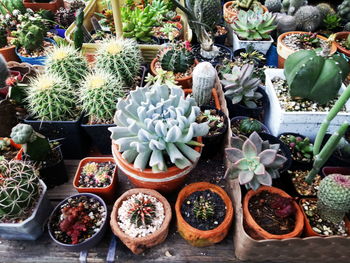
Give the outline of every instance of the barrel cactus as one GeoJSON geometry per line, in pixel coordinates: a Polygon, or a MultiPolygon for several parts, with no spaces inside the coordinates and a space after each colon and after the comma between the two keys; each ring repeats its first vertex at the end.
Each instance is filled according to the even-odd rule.
{"type": "Polygon", "coordinates": [[[129,163],[133,163],[134,168],[143,170],[150,166],[154,172],[166,171],[168,167],[167,161],[181,169],[186,168],[199,159],[201,154],[188,145],[195,145],[202,146],[192,138],[206,135],[209,131],[209,126],[207,122],[200,124],[196,123],[196,118],[200,113],[200,109],[192,97],[185,97],[184,91],[181,88],[164,86],[139,87],[135,90],[130,92],[130,94],[125,100],[119,99],[117,105],[117,110],[115,116],[115,124],[118,126],[109,128],[112,133],[111,137],[114,143],[118,145],[119,152],[122,152],[122,157],[129,163]]]}
{"type": "Polygon", "coordinates": [[[0,221],[5,220],[21,219],[35,203],[39,196],[40,191],[39,190],[40,182],[38,176],[38,172],[30,165],[26,163],[17,161],[0,161],[0,168],[1,179],[0,190],[0,221]]]}
{"type": "Polygon", "coordinates": [[[306,5],[308,6],[303,6],[296,12],[294,16],[296,20],[297,28],[302,31],[311,32],[313,32],[317,30],[320,25],[322,21],[321,13],[317,7],[306,5]]]}
{"type": "Polygon", "coordinates": [[[174,44],[169,48],[163,51],[160,58],[161,66],[163,70],[170,71],[176,73],[185,73],[195,62],[195,58],[191,50],[183,43],[178,43],[174,44]]]}
{"type": "Polygon", "coordinates": [[[142,58],[141,53],[136,41],[131,39],[125,39],[117,37],[107,39],[103,40],[98,49],[96,57],[96,68],[108,71],[119,79],[123,81],[125,85],[129,86],[134,83],[135,79],[138,75],[140,70],[142,58]]]}
{"type": "Polygon", "coordinates": [[[337,13],[342,19],[345,23],[350,22],[350,0],[345,0],[338,6],[337,11],[337,13]]]}
{"type": "Polygon", "coordinates": [[[282,14],[278,20],[277,25],[277,30],[278,34],[281,34],[286,32],[295,31],[297,27],[295,17],[293,16],[282,14]]]}
{"type": "Polygon", "coordinates": [[[32,116],[40,120],[47,121],[65,121],[74,119],[78,116],[76,106],[77,93],[68,82],[62,79],[58,74],[46,74],[39,75],[31,81],[27,91],[28,110],[32,116]]]}
{"type": "Polygon", "coordinates": [[[219,24],[221,20],[222,16],[222,10],[221,1],[219,0],[194,0],[194,2],[192,8],[194,12],[196,17],[202,17],[201,22],[208,26],[210,29],[214,29],[215,25],[219,24]]]}
{"type": "Polygon", "coordinates": [[[264,4],[270,12],[280,12],[282,8],[282,4],[281,0],[265,0],[265,3],[264,4]]]}
{"type": "Polygon", "coordinates": [[[245,185],[247,189],[257,190],[262,185],[272,186],[272,180],[279,177],[278,169],[281,168],[287,159],[283,155],[278,154],[279,144],[274,145],[270,145],[268,141],[263,141],[257,133],[253,132],[248,138],[244,137],[232,137],[231,142],[232,148],[226,148],[226,155],[229,161],[233,163],[232,168],[229,169],[228,173],[230,177],[239,179],[240,184],[245,185]]]}
{"type": "Polygon", "coordinates": [[[47,57],[45,64],[48,72],[53,74],[57,74],[74,86],[78,86],[80,82],[85,76],[88,72],[88,65],[86,60],[82,54],[71,46],[63,46],[59,47],[55,47],[50,51],[48,52],[47,57]]]}
{"type": "Polygon", "coordinates": [[[325,177],[321,182],[319,187],[318,196],[318,201],[317,206],[319,215],[324,219],[332,222],[336,224],[340,222],[344,219],[345,214],[350,211],[350,175],[333,174],[325,177]]]}
{"type": "Polygon", "coordinates": [[[347,62],[341,55],[329,55],[330,50],[330,46],[326,46],[323,51],[317,50],[302,50],[294,53],[287,58],[284,71],[289,88],[290,95],[293,97],[299,97],[312,100],[321,104],[325,104],[330,100],[336,97],[342,84],[350,70],[347,62]]]}
{"type": "Polygon", "coordinates": [[[192,93],[195,100],[198,106],[207,105],[209,105],[210,101],[212,97],[212,90],[214,87],[215,82],[217,74],[216,70],[215,69],[210,62],[200,62],[195,68],[192,75],[193,82],[192,89],[192,93]]]}
{"type": "Polygon", "coordinates": [[[82,106],[82,110],[90,117],[90,122],[95,123],[108,123],[112,121],[116,108],[116,102],[118,98],[123,98],[125,95],[125,91],[123,87],[123,83],[110,73],[101,69],[97,69],[86,77],[81,86],[79,92],[79,99],[82,106]]]}

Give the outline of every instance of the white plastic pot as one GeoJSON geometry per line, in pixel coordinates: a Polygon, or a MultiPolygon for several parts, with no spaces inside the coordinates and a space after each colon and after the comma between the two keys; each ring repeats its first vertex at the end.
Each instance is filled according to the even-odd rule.
{"type": "Polygon", "coordinates": [[[0,223],[0,238],[10,240],[35,240],[43,233],[45,224],[47,219],[50,214],[52,207],[49,200],[47,196],[47,188],[44,182],[40,179],[40,183],[42,187],[42,193],[35,209],[31,216],[22,222],[20,223],[0,223]]]}
{"type": "MultiPolygon", "coordinates": [[[[284,69],[265,69],[266,81],[266,92],[270,101],[270,105],[265,117],[265,123],[273,135],[277,136],[282,133],[289,132],[299,133],[314,140],[316,136],[321,124],[329,112],[287,112],[281,108],[279,101],[272,83],[272,79],[277,76],[285,80],[284,69]]],[[[336,131],[343,122],[350,119],[350,100],[346,104],[346,112],[339,112],[338,114],[331,123],[328,132],[332,133],[336,131]]],[[[339,93],[342,93],[345,89],[344,84],[341,88],[339,93]]]]}
{"type": "Polygon", "coordinates": [[[245,49],[249,46],[251,46],[256,50],[264,54],[266,54],[273,42],[273,39],[270,35],[270,40],[261,41],[241,40],[238,37],[234,32],[235,31],[232,31],[233,43],[233,51],[235,51],[239,49],[245,48],[245,49]]]}

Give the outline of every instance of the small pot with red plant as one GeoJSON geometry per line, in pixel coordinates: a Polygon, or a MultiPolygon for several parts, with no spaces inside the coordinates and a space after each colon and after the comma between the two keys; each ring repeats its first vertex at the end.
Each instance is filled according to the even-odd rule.
{"type": "Polygon", "coordinates": [[[3,159],[7,160],[8,161],[15,159],[19,151],[20,148],[21,150],[21,145],[15,144],[12,139],[8,138],[7,137],[3,138],[0,137],[0,160],[3,159]]]}
{"type": "Polygon", "coordinates": [[[203,136],[203,141],[204,147],[202,153],[203,156],[207,156],[217,153],[214,149],[216,149],[222,142],[226,132],[227,131],[228,121],[227,117],[222,111],[210,106],[201,106],[201,113],[197,117],[197,122],[200,123],[209,122],[209,132],[207,136],[203,136]]]}
{"type": "Polygon", "coordinates": [[[107,227],[107,207],[103,200],[96,195],[88,193],[84,193],[71,196],[67,198],[57,205],[50,217],[48,223],[48,231],[50,236],[55,243],[71,251],[80,251],[87,250],[98,244],[103,237],[107,227]]]}
{"type": "Polygon", "coordinates": [[[266,133],[271,134],[269,130],[264,124],[257,120],[256,119],[243,116],[238,116],[231,119],[231,129],[233,136],[237,136],[241,135],[248,136],[255,131],[255,132],[260,133],[266,133]]]}

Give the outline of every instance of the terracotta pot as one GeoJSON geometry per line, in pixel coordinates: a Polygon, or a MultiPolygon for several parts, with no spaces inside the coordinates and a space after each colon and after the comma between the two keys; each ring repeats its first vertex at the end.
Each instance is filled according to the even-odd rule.
{"type": "MultiPolygon", "coordinates": [[[[220,100],[219,99],[217,91],[214,87],[212,90],[212,96],[214,100],[215,104],[215,108],[219,110],[221,110],[220,100]]],[[[192,89],[184,89],[185,94],[188,95],[186,94],[190,94],[192,93],[192,89]]]]}
{"type": "Polygon", "coordinates": [[[20,61],[18,55],[17,57],[15,50],[16,48],[13,44],[12,46],[1,48],[0,49],[0,54],[3,55],[6,61],[6,62],[15,61],[20,61]]]}
{"type": "Polygon", "coordinates": [[[248,208],[249,200],[254,196],[258,194],[263,191],[267,191],[271,193],[274,193],[287,198],[292,198],[285,192],[277,188],[273,187],[265,186],[261,186],[256,191],[252,190],[248,191],[244,198],[243,205],[243,211],[244,219],[250,234],[255,239],[286,239],[295,237],[299,237],[302,233],[304,226],[304,219],[303,214],[300,208],[297,203],[293,200],[293,204],[296,210],[295,221],[295,227],[293,231],[287,234],[279,235],[271,234],[265,230],[259,225],[255,221],[250,213],[248,208]]]}
{"type": "MultiPolygon", "coordinates": [[[[336,41],[334,41],[334,43],[336,46],[339,52],[343,53],[344,54],[349,57],[350,57],[350,50],[347,49],[341,45],[336,41]]],[[[350,33],[350,32],[338,32],[337,34],[336,32],[336,36],[335,40],[346,39],[350,33]]]]}
{"type": "Polygon", "coordinates": [[[33,10],[34,11],[38,11],[41,9],[43,9],[51,11],[55,13],[60,7],[64,7],[64,1],[62,0],[52,0],[51,2],[47,3],[36,3],[32,1],[23,1],[25,8],[29,8],[33,10]]]}
{"type": "Polygon", "coordinates": [[[109,186],[105,187],[96,187],[92,188],[84,187],[79,187],[79,181],[83,167],[89,162],[97,162],[95,163],[110,162],[115,163],[114,159],[111,157],[89,157],[82,159],[80,162],[73,181],[73,185],[76,190],[80,193],[90,193],[95,194],[99,196],[107,202],[111,202],[115,200],[116,198],[117,181],[118,177],[118,168],[116,165],[113,172],[111,184],[109,186]]]}
{"type": "MultiPolygon", "coordinates": [[[[112,142],[112,153],[115,160],[119,168],[128,178],[134,186],[152,189],[163,192],[171,192],[175,190],[180,187],[183,183],[185,179],[192,169],[194,169],[198,161],[194,162],[191,166],[181,169],[175,166],[169,167],[167,171],[163,172],[155,173],[150,169],[148,168],[143,171],[135,168],[133,164],[127,163],[118,150],[118,146],[112,142]]],[[[194,148],[197,152],[201,152],[201,147],[198,146],[194,148]]],[[[199,143],[202,143],[202,137],[198,137],[196,138],[199,143]]]]}
{"type": "MultiPolygon", "coordinates": [[[[22,159],[18,159],[21,154],[23,150],[21,148],[23,147],[19,144],[16,144],[11,138],[10,140],[10,144],[13,148],[18,150],[17,154],[16,155],[13,160],[20,160],[22,159]]],[[[0,137],[0,140],[4,138],[2,137],[0,137]]]]}
{"type": "MultiPolygon", "coordinates": [[[[232,24],[234,20],[236,20],[239,10],[234,10],[234,11],[228,8],[237,1],[228,1],[230,2],[226,2],[223,7],[223,14],[224,18],[227,23],[232,24]]],[[[261,5],[261,9],[262,8],[264,13],[269,11],[268,10],[264,5],[261,5]]]]}
{"type": "Polygon", "coordinates": [[[171,221],[172,213],[171,208],[167,200],[160,194],[156,191],[148,189],[140,188],[136,188],[126,191],[122,196],[118,198],[113,207],[110,223],[112,231],[134,254],[138,254],[142,253],[146,249],[155,246],[163,242],[166,238],[168,234],[170,219],[171,221]],[[135,238],[131,237],[123,232],[123,231],[119,226],[117,221],[118,215],[118,209],[127,198],[131,195],[141,193],[150,195],[154,197],[163,204],[165,216],[163,223],[159,229],[153,233],[145,237],[141,237],[135,238]]]}
{"type": "MultiPolygon", "coordinates": [[[[309,32],[297,31],[291,31],[293,32],[288,32],[281,34],[278,38],[277,43],[278,63],[278,68],[284,68],[284,63],[288,56],[296,52],[296,51],[288,47],[283,43],[283,39],[288,35],[293,34],[305,34],[309,32]]],[[[335,43],[332,43],[331,51],[331,55],[335,53],[337,50],[335,43]]],[[[317,35],[317,37],[323,40],[327,40],[327,38],[323,36],[319,35],[317,35]]]]}
{"type": "Polygon", "coordinates": [[[205,182],[200,182],[196,183],[193,183],[185,187],[179,192],[175,206],[175,210],[177,219],[177,226],[179,234],[192,245],[198,247],[209,246],[219,242],[223,240],[227,235],[231,225],[233,218],[234,211],[233,210],[232,201],[224,190],[220,187],[216,185],[205,182]],[[223,222],[219,226],[214,229],[205,231],[197,229],[188,224],[182,216],[181,212],[181,208],[182,204],[187,197],[193,193],[199,191],[204,191],[209,190],[216,193],[221,197],[225,204],[227,208],[225,217],[223,222]]]}
{"type": "MultiPolygon", "coordinates": [[[[326,237],[327,237],[326,235],[322,235],[317,233],[313,230],[308,218],[304,211],[303,207],[302,206],[303,201],[310,200],[316,200],[316,198],[310,198],[308,199],[300,199],[299,203],[300,209],[301,209],[303,214],[305,227],[304,230],[303,235],[307,237],[315,236],[326,237]]],[[[345,219],[345,224],[347,232],[350,236],[350,222],[348,218],[346,216],[345,219]]]]}
{"type": "MultiPolygon", "coordinates": [[[[192,73],[191,75],[183,78],[177,78],[175,79],[178,83],[183,89],[187,89],[192,87],[192,73]]],[[[152,74],[152,75],[156,76],[157,75],[156,72],[155,65],[158,60],[156,57],[155,59],[153,59],[150,65],[150,70],[152,74]]],[[[195,65],[197,65],[199,63],[196,59],[195,61],[195,65]]]]}

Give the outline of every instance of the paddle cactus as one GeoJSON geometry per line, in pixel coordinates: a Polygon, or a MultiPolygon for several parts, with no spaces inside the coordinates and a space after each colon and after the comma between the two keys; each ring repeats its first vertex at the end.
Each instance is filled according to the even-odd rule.
{"type": "Polygon", "coordinates": [[[97,52],[96,61],[96,68],[108,71],[112,74],[116,76],[116,78],[122,80],[124,84],[128,86],[132,85],[139,73],[141,65],[142,58],[141,53],[136,41],[131,39],[125,39],[117,37],[106,39],[101,43],[97,52]]]}
{"type": "Polygon", "coordinates": [[[299,30],[309,32],[313,32],[317,30],[320,25],[322,21],[321,13],[317,7],[311,6],[307,5],[309,6],[303,6],[296,12],[294,16],[296,20],[297,27],[299,30]]]}
{"type": "Polygon", "coordinates": [[[123,98],[125,95],[125,91],[123,88],[123,83],[114,76],[108,72],[98,69],[96,71],[88,75],[83,82],[80,88],[79,93],[79,99],[82,106],[82,110],[90,117],[90,122],[107,123],[113,120],[113,116],[115,112],[116,108],[116,102],[118,98],[123,98]]]}
{"type": "Polygon", "coordinates": [[[260,79],[256,78],[253,78],[254,69],[254,65],[250,64],[244,64],[241,68],[234,66],[231,74],[223,74],[224,79],[220,81],[224,85],[225,91],[225,96],[230,99],[231,99],[233,104],[236,104],[242,102],[249,108],[256,108],[257,106],[256,101],[262,98],[262,94],[256,91],[260,84],[260,79]]]}
{"type": "Polygon", "coordinates": [[[230,177],[239,179],[240,184],[245,185],[247,189],[257,190],[262,185],[272,186],[272,180],[279,177],[278,169],[281,168],[287,159],[283,155],[278,154],[279,144],[274,145],[270,145],[268,141],[263,141],[257,133],[254,132],[247,138],[243,136],[239,137],[232,137],[231,142],[232,148],[225,149],[228,160],[233,163],[232,167],[229,169],[228,173],[230,177]]]}
{"type": "Polygon", "coordinates": [[[321,104],[325,104],[330,100],[336,97],[343,82],[350,71],[349,66],[345,59],[339,55],[329,55],[330,47],[326,46],[323,51],[307,50],[302,50],[294,53],[286,59],[284,73],[289,86],[289,92],[292,97],[300,97],[312,100],[321,104]]]}
{"type": "Polygon", "coordinates": [[[176,73],[185,73],[193,64],[194,66],[195,58],[191,50],[183,43],[177,43],[175,44],[174,44],[169,48],[165,50],[160,59],[162,69],[176,73]]]}
{"type": "Polygon", "coordinates": [[[318,213],[323,219],[328,220],[336,224],[340,223],[344,218],[346,213],[350,211],[350,175],[333,174],[325,177],[321,182],[319,188],[318,195],[318,201],[317,205],[318,213]]]}
{"type": "Polygon", "coordinates": [[[265,3],[264,4],[270,12],[280,12],[282,8],[282,4],[281,0],[265,0],[265,3]]]}
{"type": "Polygon", "coordinates": [[[11,137],[13,141],[17,144],[21,144],[25,154],[29,156],[30,160],[35,161],[42,161],[46,160],[50,152],[51,152],[51,148],[48,139],[42,135],[34,131],[31,125],[23,124],[19,124],[12,128],[11,137]]]}
{"type": "Polygon", "coordinates": [[[344,0],[339,6],[338,4],[337,13],[340,17],[341,17],[344,22],[350,22],[350,0],[344,0]]]}
{"type": "Polygon", "coordinates": [[[115,123],[118,127],[112,127],[108,129],[113,133],[111,137],[114,143],[118,145],[119,152],[122,152],[122,157],[129,163],[133,163],[135,169],[143,170],[150,166],[154,172],[166,171],[170,162],[179,168],[183,169],[191,165],[191,162],[196,162],[201,154],[188,145],[201,145],[192,138],[206,135],[209,131],[208,123],[196,124],[196,118],[200,112],[200,108],[196,106],[195,100],[191,97],[185,97],[184,91],[180,88],[176,87],[172,87],[164,86],[139,87],[135,90],[130,92],[130,94],[125,100],[119,99],[117,105],[117,110],[115,116],[115,123]]]}
{"type": "Polygon", "coordinates": [[[192,89],[192,93],[195,100],[198,106],[207,105],[209,105],[212,95],[212,90],[214,87],[215,82],[217,74],[216,70],[215,69],[210,62],[200,62],[195,68],[192,75],[193,82],[192,89]]]}
{"type": "Polygon", "coordinates": [[[85,77],[88,72],[88,65],[85,57],[71,46],[63,46],[59,47],[55,47],[50,51],[48,52],[46,62],[45,61],[46,68],[49,73],[56,74],[60,76],[74,86],[79,86],[81,80],[85,77]]]}
{"type": "Polygon", "coordinates": [[[39,196],[39,190],[40,182],[38,176],[38,172],[30,165],[24,162],[14,161],[0,161],[0,168],[1,179],[0,190],[0,221],[4,220],[21,219],[33,205],[39,196]]]}

